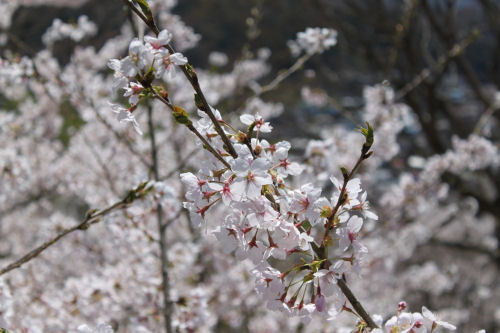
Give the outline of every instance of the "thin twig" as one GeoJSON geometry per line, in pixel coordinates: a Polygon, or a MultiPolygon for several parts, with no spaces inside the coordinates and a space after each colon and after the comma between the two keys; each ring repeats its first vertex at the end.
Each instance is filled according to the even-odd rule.
{"type": "Polygon", "coordinates": [[[450,48],[446,54],[439,57],[435,65],[429,68],[425,68],[416,76],[409,82],[399,90],[395,93],[395,100],[400,100],[416,88],[421,84],[429,77],[434,73],[437,73],[442,71],[448,63],[451,60],[461,55],[465,50],[479,35],[478,31],[474,30],[464,39],[459,43],[455,44],[450,48]]]}
{"type": "MultiPolygon", "coordinates": [[[[182,156],[181,152],[182,150],[182,146],[180,142],[174,137],[173,136],[172,141],[173,150],[175,157],[176,161],[180,161],[176,169],[180,169],[185,162],[184,161],[188,159],[191,155],[191,154],[187,155],[187,157],[183,159],[181,158],[182,156]]],[[[196,235],[196,230],[191,219],[189,215],[188,210],[184,209],[182,209],[182,211],[186,217],[188,229],[192,236],[196,235]]],[[[180,193],[184,194],[187,193],[185,183],[181,181],[180,186],[180,193]]],[[[174,134],[175,132],[175,126],[174,128],[174,134]]]]}
{"type": "Polygon", "coordinates": [[[481,135],[483,129],[488,121],[493,115],[496,111],[500,109],[499,105],[496,105],[496,103],[492,103],[492,104],[481,116],[474,128],[473,133],[477,135],[481,135]]]}
{"type": "MultiPolygon", "coordinates": [[[[115,184],[113,180],[113,174],[109,169],[107,164],[101,157],[99,153],[95,148],[95,147],[89,140],[86,134],[82,134],[83,139],[84,143],[85,143],[97,162],[97,163],[101,168],[104,174],[104,178],[108,184],[109,188],[114,195],[118,194],[115,184]]],[[[102,178],[101,175],[98,174],[99,177],[102,178]]]]}
{"type": "MultiPolygon", "coordinates": [[[[474,92],[479,100],[483,103],[486,108],[489,108],[492,104],[489,98],[481,87],[480,82],[466,57],[465,57],[461,51],[457,56],[453,58],[456,63],[463,73],[465,78],[473,92],[474,92]]],[[[437,33],[438,38],[446,47],[451,48],[455,42],[454,39],[454,31],[449,29],[449,26],[445,29],[440,23],[440,18],[437,17],[435,12],[431,7],[428,0],[422,0],[422,5],[424,12],[432,26],[437,33]]]]}
{"type": "Polygon", "coordinates": [[[0,211],[0,219],[14,212],[18,209],[23,208],[31,203],[39,201],[45,198],[50,197],[56,193],[54,186],[49,188],[43,188],[39,190],[33,194],[29,194],[27,197],[16,202],[7,207],[3,207],[0,211]]]}
{"type": "Polygon", "coordinates": [[[412,0],[403,4],[403,11],[400,22],[396,24],[395,28],[395,32],[393,38],[393,42],[390,50],[388,56],[387,62],[385,68],[385,74],[389,73],[396,61],[398,57],[398,49],[406,33],[410,30],[411,24],[416,12],[417,5],[420,0],[412,0]]]}
{"type": "Polygon", "coordinates": [[[187,162],[194,156],[195,156],[198,150],[199,150],[198,146],[187,153],[185,157],[179,161],[177,165],[174,169],[170,171],[164,176],[159,179],[164,180],[165,180],[171,177],[176,174],[182,169],[186,166],[187,162]]]}
{"type": "MultiPolygon", "coordinates": [[[[346,175],[344,175],[344,181],[337,202],[328,219],[325,232],[321,246],[315,250],[320,259],[328,259],[327,248],[327,242],[329,234],[334,225],[334,220],[337,213],[341,206],[345,203],[347,192],[347,185],[359,168],[361,164],[367,157],[367,152],[362,151],[361,154],[352,170],[346,175]]],[[[358,315],[366,322],[369,327],[374,328],[378,327],[347,285],[344,279],[337,279],[337,282],[341,290],[351,304],[358,315]]]]}
{"type": "Polygon", "coordinates": [[[337,284],[340,288],[343,293],[349,301],[355,310],[362,319],[366,322],[369,327],[374,328],[378,328],[378,327],[374,322],[350,289],[343,278],[339,279],[337,279],[337,284]]]}
{"type": "Polygon", "coordinates": [[[122,208],[129,204],[141,196],[136,195],[136,192],[143,188],[143,183],[136,188],[130,191],[127,196],[123,199],[104,209],[88,214],[82,222],[72,227],[64,229],[63,231],[48,241],[45,242],[12,263],[6,266],[0,270],[0,276],[10,271],[19,267],[35,258],[48,248],[53,245],[66,236],[71,233],[78,230],[85,230],[92,225],[100,221],[100,218],[120,208],[122,208]]]}
{"type": "MultiPolygon", "coordinates": [[[[202,141],[203,145],[203,147],[209,151],[226,167],[230,169],[230,165],[229,164],[212,146],[199,132],[192,124],[190,125],[186,125],[187,128],[193,133],[202,141]]],[[[155,97],[156,98],[166,105],[173,111],[175,111],[174,106],[169,101],[158,94],[154,89],[155,88],[150,89],[155,97]]]]}
{"type": "MultiPolygon", "coordinates": [[[[158,203],[156,208],[157,214],[157,224],[159,236],[160,255],[161,263],[162,287],[164,302],[163,314],[166,333],[172,333],[171,314],[171,305],[169,293],[170,285],[169,287],[168,264],[167,239],[166,234],[166,224],[164,225],[163,209],[160,203],[158,203]]],[[[151,105],[148,105],[148,122],[152,156],[153,163],[151,168],[155,179],[157,182],[159,179],[158,164],[158,154],[156,146],[154,123],[153,122],[153,111],[151,105]]]]}
{"type": "Polygon", "coordinates": [[[488,255],[493,261],[497,261],[500,257],[500,250],[496,249],[492,250],[480,245],[469,244],[467,243],[442,240],[434,237],[429,240],[428,244],[447,247],[459,250],[472,252],[480,254],[488,255]]]}
{"type": "Polygon", "coordinates": [[[276,76],[270,83],[262,87],[255,93],[254,97],[257,97],[265,93],[275,89],[280,83],[301,68],[302,68],[303,64],[309,60],[315,53],[310,54],[306,53],[306,54],[297,59],[295,63],[290,67],[276,76]]]}
{"type": "Polygon", "coordinates": [[[129,140],[118,132],[112,126],[97,110],[91,102],[90,104],[91,108],[101,123],[114,135],[117,140],[121,143],[134,155],[139,158],[142,164],[148,168],[151,168],[151,163],[147,161],[145,157],[138,151],[135,148],[129,140]]]}
{"type": "Polygon", "coordinates": [[[330,231],[334,226],[334,220],[337,213],[341,206],[345,203],[346,199],[347,191],[347,186],[348,182],[352,179],[352,177],[356,172],[365,158],[365,154],[363,152],[358,159],[355,165],[349,174],[345,176],[341,190],[335,206],[330,215],[327,221],[327,225],[323,239],[322,245],[325,246],[330,231]]]}

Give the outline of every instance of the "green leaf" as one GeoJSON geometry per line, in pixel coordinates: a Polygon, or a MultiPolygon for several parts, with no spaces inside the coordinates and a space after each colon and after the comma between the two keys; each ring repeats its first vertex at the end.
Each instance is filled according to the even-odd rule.
{"type": "Polygon", "coordinates": [[[99,209],[91,209],[91,210],[87,212],[86,217],[86,219],[90,219],[93,215],[99,211],[99,209]]]}
{"type": "Polygon", "coordinates": [[[194,99],[196,107],[200,110],[203,111],[208,111],[205,107],[205,106],[201,98],[198,94],[195,93],[194,95],[194,99]]]}
{"type": "Polygon", "coordinates": [[[365,128],[361,127],[360,130],[360,131],[366,138],[367,143],[373,144],[374,138],[373,139],[374,133],[374,131],[369,122],[366,122],[367,127],[365,128]]]}
{"type": "Polygon", "coordinates": [[[192,121],[190,120],[188,115],[186,111],[184,111],[181,107],[177,106],[172,107],[174,108],[173,114],[176,121],[177,122],[184,125],[189,126],[193,125],[192,124],[192,121]]]}
{"type": "Polygon", "coordinates": [[[363,158],[367,158],[369,157],[367,153],[368,153],[370,149],[374,142],[374,130],[371,126],[369,122],[366,122],[367,127],[366,128],[360,127],[360,131],[365,137],[365,142],[363,145],[362,150],[363,158]]]}
{"type": "Polygon", "coordinates": [[[349,177],[349,174],[348,170],[344,167],[340,167],[344,180],[345,179],[349,177]]]}
{"type": "Polygon", "coordinates": [[[151,10],[150,9],[148,2],[145,0],[136,0],[136,1],[139,5],[143,13],[147,18],[148,20],[152,20],[153,19],[151,10]]]}

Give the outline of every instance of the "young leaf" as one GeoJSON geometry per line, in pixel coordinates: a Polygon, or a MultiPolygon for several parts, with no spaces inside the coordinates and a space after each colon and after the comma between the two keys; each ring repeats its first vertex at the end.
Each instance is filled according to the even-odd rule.
{"type": "Polygon", "coordinates": [[[152,13],[149,6],[148,2],[145,0],[136,0],[136,1],[140,7],[143,13],[149,21],[151,21],[153,20],[152,13]]]}

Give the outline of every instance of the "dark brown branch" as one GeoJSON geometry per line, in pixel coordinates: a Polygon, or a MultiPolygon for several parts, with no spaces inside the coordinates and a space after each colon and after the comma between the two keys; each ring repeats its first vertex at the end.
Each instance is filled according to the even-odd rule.
{"type": "MultiPolygon", "coordinates": [[[[487,108],[491,107],[491,102],[489,98],[482,89],[480,82],[470,64],[463,54],[458,54],[454,59],[456,63],[463,73],[469,85],[483,105],[487,108]]],[[[455,43],[453,32],[447,32],[441,25],[438,19],[429,4],[427,0],[422,0],[422,5],[424,12],[435,31],[436,31],[440,41],[449,49],[451,49],[455,43]]]]}
{"type": "MultiPolygon", "coordinates": [[[[202,141],[203,145],[203,147],[212,153],[225,167],[230,168],[230,166],[227,161],[223,159],[223,158],[212,146],[199,132],[192,124],[190,125],[186,125],[187,128],[193,133],[202,141]]],[[[166,105],[173,111],[174,111],[174,106],[167,100],[158,94],[154,89],[155,88],[151,88],[151,90],[156,98],[166,105]]]]}
{"type": "Polygon", "coordinates": [[[63,231],[48,241],[45,242],[12,263],[6,266],[0,270],[0,276],[10,271],[18,268],[35,258],[48,248],[50,247],[69,234],[78,230],[85,230],[93,224],[98,223],[102,217],[120,208],[122,208],[142,196],[137,194],[137,191],[144,189],[142,184],[130,191],[128,195],[123,199],[104,209],[88,214],[82,222],[72,227],[64,229],[63,231]]]}
{"type": "Polygon", "coordinates": [[[340,288],[355,310],[360,316],[367,324],[369,327],[374,328],[378,328],[378,327],[374,322],[358,300],[347,285],[344,279],[337,279],[337,283],[340,288]]]}

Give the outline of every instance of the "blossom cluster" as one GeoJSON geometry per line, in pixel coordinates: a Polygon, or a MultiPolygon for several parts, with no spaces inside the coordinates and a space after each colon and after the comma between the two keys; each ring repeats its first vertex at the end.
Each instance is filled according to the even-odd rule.
{"type": "Polygon", "coordinates": [[[337,33],[334,29],[328,28],[318,28],[320,27],[312,28],[308,27],[304,32],[297,33],[297,39],[292,41],[288,41],[288,46],[291,52],[294,56],[298,56],[303,52],[310,55],[316,53],[321,53],[336,45],[337,43],[337,33]]]}
{"type": "MultiPolygon", "coordinates": [[[[330,177],[334,190],[331,198],[321,197],[322,190],[311,183],[304,184],[295,190],[287,180],[288,176],[298,176],[304,167],[288,160],[291,144],[285,141],[272,144],[259,137],[273,129],[258,113],[241,115],[240,120],[247,127],[244,132],[235,130],[230,126],[221,133],[215,125],[224,122],[219,111],[211,107],[209,111],[197,103],[200,119],[193,123],[181,108],[172,107],[177,122],[193,127],[199,138],[204,137],[198,144],[207,150],[198,172],[181,174],[181,180],[187,187],[185,207],[189,211],[190,219],[196,227],[206,224],[206,219],[217,205],[223,204],[226,210],[222,223],[212,231],[227,254],[234,252],[237,259],[250,259],[254,265],[252,272],[256,279],[256,290],[264,296],[268,308],[299,317],[305,322],[309,322],[313,313],[322,314],[332,319],[345,309],[347,300],[337,282],[351,277],[352,273],[359,275],[368,250],[358,239],[364,218],[379,219],[369,208],[366,192],[362,192],[359,180],[343,167],[344,183],[334,177],[330,177]],[[271,264],[276,260],[286,262],[285,268],[271,264]],[[234,154],[229,153],[224,137],[234,149],[234,154]]],[[[170,43],[171,35],[166,29],[154,37],[144,37],[144,43],[135,38],[129,45],[129,56],[121,60],[111,59],[108,66],[115,71],[113,89],[124,89],[132,107],[125,109],[116,104],[111,105],[121,121],[131,121],[139,133],[138,125],[132,114],[142,97],[158,95],[152,86],[152,80],[162,78],[168,69],[166,80],[171,79],[175,65],[185,66],[188,59],[163,47],[170,43]]],[[[314,53],[321,52],[336,43],[330,30],[307,30],[299,35],[297,45],[314,53]]],[[[358,164],[371,155],[370,149],[373,143],[373,131],[369,125],[362,132],[366,137],[358,164]]]]}
{"type": "MultiPolygon", "coordinates": [[[[323,140],[304,139],[301,132],[289,141],[276,142],[270,122],[286,108],[253,95],[237,111],[223,117],[215,108],[210,108],[236,152],[232,157],[203,107],[191,124],[207,142],[195,142],[185,128],[174,125],[159,101],[139,102],[157,94],[189,111],[195,109],[192,86],[180,75],[171,75],[177,64],[162,62],[177,53],[168,47],[171,35],[164,31],[158,36],[132,40],[132,30],[126,21],[121,31],[99,50],[81,45],[75,49],[68,64],[59,63],[48,47],[31,58],[12,56],[0,60],[1,103],[7,97],[7,112],[0,110],[0,141],[5,144],[0,157],[0,262],[3,267],[43,241],[76,224],[89,209],[111,204],[131,187],[152,177],[150,136],[155,131],[160,181],[150,182],[152,194],[104,217],[101,223],[66,237],[28,264],[0,278],[0,326],[15,332],[161,332],[165,302],[172,303],[171,320],[175,332],[214,332],[226,327],[232,331],[270,332],[295,331],[312,332],[325,331],[352,332],[355,324],[358,331],[387,332],[430,332],[453,328],[422,307],[420,314],[401,311],[391,318],[396,300],[424,294],[429,307],[436,308],[449,300],[450,292],[471,283],[472,268],[481,267],[481,285],[470,289],[475,301],[496,308],[494,276],[484,257],[497,250],[494,217],[482,213],[473,197],[457,200],[440,177],[452,175],[466,177],[474,172],[498,169],[498,147],[488,139],[477,135],[454,140],[449,152],[425,158],[414,156],[402,172],[402,158],[408,151],[399,139],[418,130],[410,108],[396,99],[394,91],[385,84],[365,88],[359,123],[365,120],[375,127],[373,152],[352,177],[344,178],[357,159],[366,139],[341,122],[317,127],[311,122],[306,126],[323,140]],[[464,255],[442,264],[420,260],[426,245],[442,240],[467,246],[463,239],[481,244],[481,256],[464,255]],[[170,295],[164,301],[162,274],[156,216],[160,208],[165,220],[170,295]],[[372,330],[347,313],[354,312],[341,287],[346,282],[367,310],[383,314],[371,316],[380,330],[372,330]],[[126,97],[114,100],[111,109],[123,120],[145,128],[146,104],[153,115],[147,135],[137,136],[113,121],[108,102],[112,85],[126,97]],[[190,219],[180,214],[185,191],[190,219]],[[81,125],[68,127],[67,114],[74,115],[81,125]],[[307,153],[303,163],[294,163],[303,149],[307,153]],[[380,217],[380,224],[367,201],[368,196],[380,217]],[[192,171],[176,178],[177,170],[192,171]],[[109,58],[113,74],[105,68],[109,58]],[[207,152],[207,143],[217,153],[207,152]],[[128,58],[118,60],[128,50],[128,58]]],[[[232,63],[218,53],[209,70],[195,69],[209,105],[235,105],[232,97],[258,91],[258,81],[270,72],[269,49],[263,48],[252,57],[232,63]]],[[[169,11],[176,1],[147,1],[158,14],[158,23],[175,36],[176,49],[193,46],[200,37],[169,11]]],[[[334,40],[313,27],[299,36],[296,50],[321,52],[334,40]]],[[[448,321],[462,327],[483,307],[454,306],[438,312],[448,321]]],[[[331,98],[320,90],[303,89],[303,99],[315,107],[330,108],[331,98]]],[[[2,11],[0,23],[6,20],[2,11]]],[[[193,111],[185,116],[195,118],[193,111]]]]}
{"type": "Polygon", "coordinates": [[[188,59],[179,52],[172,53],[166,48],[171,40],[172,36],[166,29],[159,33],[157,37],[145,36],[143,42],[136,38],[132,40],[129,46],[129,55],[121,60],[115,59],[109,60],[108,65],[114,72],[113,92],[119,89],[125,90],[124,96],[127,97],[131,106],[128,108],[124,108],[117,104],[112,104],[112,107],[120,122],[131,122],[138,133],[142,134],[141,130],[132,113],[136,108],[142,97],[144,97],[144,86],[151,83],[152,78],[160,78],[165,76],[170,80],[175,74],[175,69],[177,65],[185,65],[188,59]]]}
{"type": "Polygon", "coordinates": [[[97,32],[97,26],[94,22],[90,21],[86,15],[81,15],[77,20],[76,24],[66,23],[62,22],[59,18],[55,18],[51,26],[47,30],[42,37],[44,44],[48,46],[53,44],[57,41],[68,38],[76,42],[82,41],[85,37],[89,37],[94,36],[97,32]]]}
{"type": "MultiPolygon", "coordinates": [[[[209,144],[212,148],[207,150],[198,172],[181,174],[181,179],[187,187],[185,208],[189,211],[190,218],[195,226],[202,226],[210,212],[221,202],[226,208],[224,220],[213,232],[227,254],[234,251],[237,258],[251,260],[255,266],[252,271],[256,278],[257,289],[265,298],[269,309],[283,311],[310,321],[312,313],[316,312],[333,317],[342,311],[346,299],[336,284],[337,280],[349,275],[351,271],[359,274],[362,261],[368,251],[356,238],[363,224],[363,217],[378,219],[369,209],[366,192],[362,193],[359,178],[349,179],[346,173],[344,183],[335,178],[331,178],[334,189],[331,198],[321,197],[321,189],[309,183],[294,189],[287,181],[288,176],[298,176],[303,170],[302,165],[289,160],[288,154],[292,144],[286,141],[272,143],[260,137],[273,129],[259,114],[244,114],[240,116],[240,122],[248,127],[243,131],[224,130],[223,136],[229,137],[236,153],[234,157],[226,153],[225,144],[207,112],[199,109],[200,119],[192,123],[197,132],[208,141],[198,143],[202,146],[209,144]],[[270,265],[271,258],[291,262],[301,259],[304,264],[293,264],[281,271],[270,265]]],[[[171,39],[170,33],[164,29],[157,37],[144,37],[145,44],[136,39],[129,44],[129,56],[121,60],[112,59],[108,65],[115,70],[114,88],[122,88],[133,107],[140,101],[138,95],[147,96],[152,82],[142,85],[131,80],[147,81],[149,73],[160,79],[166,67],[173,70],[173,65],[185,65],[187,60],[178,53],[171,54],[164,47],[171,39]],[[184,60],[179,62],[164,60],[165,56],[184,60]],[[155,66],[155,62],[163,65],[155,66]]],[[[130,120],[138,127],[129,110],[113,105],[121,120],[130,120]]],[[[372,132],[362,152],[362,160],[367,158],[374,137],[372,132]]],[[[218,109],[210,109],[219,123],[224,123],[218,109]]],[[[188,115],[184,114],[181,123],[191,124],[188,115]]]]}
{"type": "Polygon", "coordinates": [[[432,312],[424,306],[422,308],[421,313],[417,312],[412,313],[410,312],[406,312],[407,308],[407,303],[403,301],[398,304],[398,310],[397,315],[393,316],[382,325],[382,316],[376,316],[376,320],[382,329],[376,329],[372,330],[372,333],[393,332],[424,333],[433,332],[439,326],[453,331],[457,329],[455,326],[445,321],[441,320],[432,312]]]}
{"type": "MultiPolygon", "coordinates": [[[[236,252],[237,258],[251,260],[255,265],[254,272],[257,289],[265,297],[269,308],[300,316],[307,320],[313,312],[328,313],[325,297],[333,297],[330,314],[341,311],[345,299],[336,285],[336,279],[352,270],[359,272],[359,268],[367,249],[356,239],[364,220],[353,212],[357,211],[376,219],[376,215],[367,210],[366,192],[362,194],[359,179],[352,179],[347,184],[347,200],[340,208],[335,218],[335,246],[339,251],[335,255],[342,259],[322,265],[322,261],[316,260],[313,248],[316,241],[321,242],[319,229],[323,227],[339,199],[342,185],[336,178],[331,179],[336,190],[330,199],[321,196],[321,189],[307,183],[294,190],[285,182],[288,176],[300,175],[302,169],[301,165],[288,160],[289,142],[283,141],[271,145],[267,140],[257,138],[260,132],[270,132],[270,127],[260,116],[241,115],[241,122],[256,128],[257,136],[251,139],[250,147],[235,141],[234,145],[238,155],[237,159],[226,158],[232,168],[226,169],[216,160],[207,156],[208,160],[197,174],[189,173],[182,174],[181,178],[188,188],[185,207],[189,210],[191,218],[197,225],[201,225],[214,205],[221,202],[228,212],[222,223],[213,231],[226,253],[236,252]],[[271,257],[278,260],[303,260],[304,264],[293,266],[281,271],[269,264],[271,257]]],[[[215,140],[216,133],[205,117],[196,123],[199,131],[212,138],[211,143],[222,150],[222,141],[215,140]]]]}

